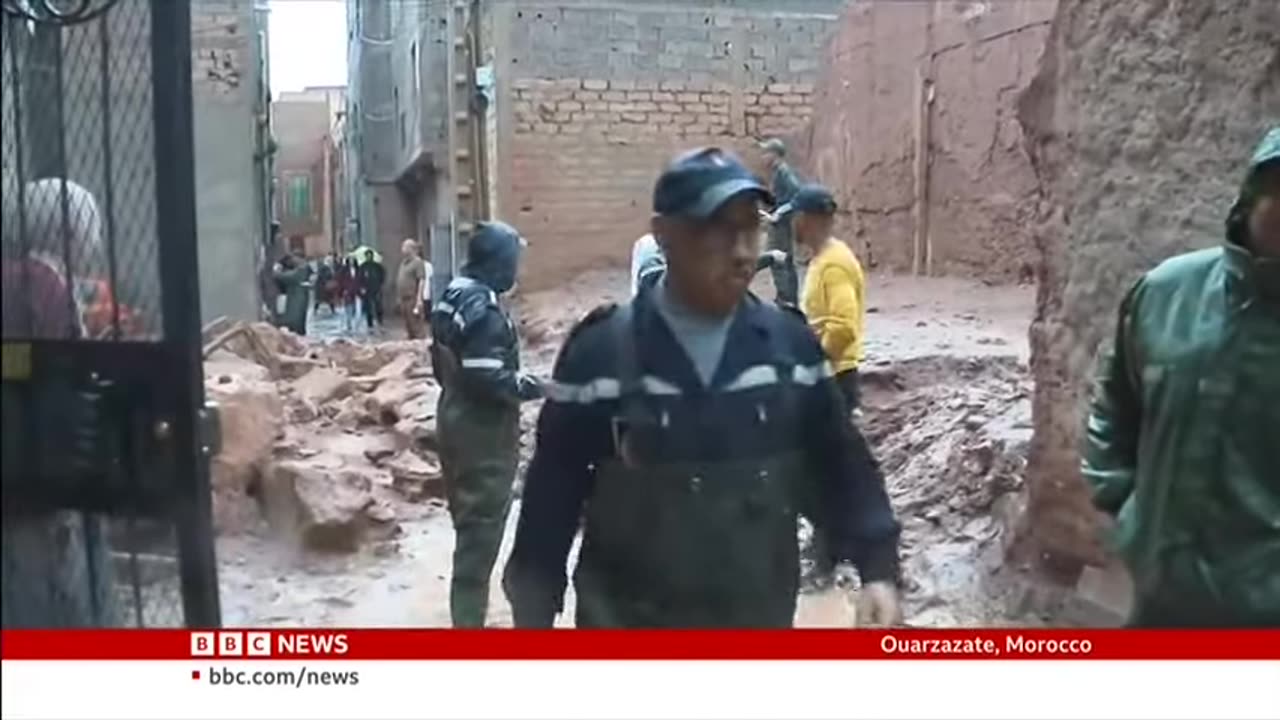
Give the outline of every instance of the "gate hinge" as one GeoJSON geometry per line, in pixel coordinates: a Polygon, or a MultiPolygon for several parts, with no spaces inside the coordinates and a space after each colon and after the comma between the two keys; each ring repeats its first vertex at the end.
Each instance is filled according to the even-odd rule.
{"type": "Polygon", "coordinates": [[[222,434],[219,405],[213,401],[208,401],[198,413],[197,431],[202,453],[206,457],[211,458],[219,453],[221,449],[222,434]]]}

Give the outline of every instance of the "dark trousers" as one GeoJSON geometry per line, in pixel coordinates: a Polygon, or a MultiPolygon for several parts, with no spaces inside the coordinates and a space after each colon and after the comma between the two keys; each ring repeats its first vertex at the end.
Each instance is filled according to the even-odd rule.
{"type": "Polygon", "coordinates": [[[846,403],[847,409],[851,411],[859,407],[860,399],[860,395],[858,385],[858,373],[856,369],[839,372],[835,377],[836,382],[846,403]]]}
{"type": "Polygon", "coordinates": [[[383,322],[383,312],[381,292],[379,291],[370,290],[363,295],[363,302],[362,304],[367,324],[369,328],[373,328],[375,324],[381,325],[383,322]]]}

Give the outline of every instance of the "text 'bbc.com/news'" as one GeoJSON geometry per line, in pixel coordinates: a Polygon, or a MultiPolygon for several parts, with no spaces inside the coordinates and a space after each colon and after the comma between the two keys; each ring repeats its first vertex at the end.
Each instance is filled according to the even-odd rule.
{"type": "Polygon", "coordinates": [[[211,667],[206,671],[196,670],[192,672],[193,681],[204,679],[209,685],[235,686],[276,686],[302,688],[307,687],[324,687],[357,686],[360,680],[358,671],[314,670],[303,666],[295,670],[235,670],[224,667],[211,667]]]}
{"type": "MultiPolygon", "coordinates": [[[[193,658],[248,659],[296,658],[310,655],[319,658],[332,659],[344,656],[348,648],[346,636],[341,633],[274,632],[219,632],[196,632],[191,634],[191,654],[193,658]]],[[[204,670],[192,670],[192,680],[204,681],[211,685],[232,686],[326,687],[356,686],[360,683],[359,671],[350,671],[310,668],[303,664],[295,669],[245,669],[222,666],[211,666],[204,670]]]]}

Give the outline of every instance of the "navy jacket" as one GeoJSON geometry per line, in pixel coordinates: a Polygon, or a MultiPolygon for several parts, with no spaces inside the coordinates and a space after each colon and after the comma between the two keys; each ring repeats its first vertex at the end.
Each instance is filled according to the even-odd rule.
{"type": "MultiPolygon", "coordinates": [[[[865,582],[896,579],[898,526],[880,474],[863,437],[851,423],[821,347],[801,316],[748,296],[731,325],[722,359],[709,388],[705,388],[680,344],[652,304],[652,291],[644,290],[632,301],[640,368],[647,388],[675,431],[675,447],[664,448],[670,462],[735,460],[799,449],[807,452],[820,479],[823,510],[831,517],[829,528],[836,559],[854,561],[865,582]],[[793,365],[794,391],[799,395],[797,432],[793,436],[761,438],[756,431],[757,411],[778,393],[776,365],[779,347],[786,347],[793,365]]],[[[566,584],[566,559],[592,487],[594,467],[614,454],[612,424],[618,405],[619,385],[611,323],[603,322],[615,308],[607,307],[594,312],[577,326],[560,353],[538,422],[536,450],[527,474],[513,552],[508,567],[508,582],[538,589],[545,601],[560,606],[566,584]]]]}
{"type": "Polygon", "coordinates": [[[520,371],[519,342],[515,325],[499,303],[497,294],[508,291],[514,284],[520,252],[519,237],[512,229],[499,223],[489,223],[471,239],[468,252],[469,259],[460,276],[451,281],[438,301],[433,304],[430,318],[433,341],[450,349],[460,365],[462,390],[470,398],[508,405],[540,397],[541,391],[538,381],[520,371]]]}

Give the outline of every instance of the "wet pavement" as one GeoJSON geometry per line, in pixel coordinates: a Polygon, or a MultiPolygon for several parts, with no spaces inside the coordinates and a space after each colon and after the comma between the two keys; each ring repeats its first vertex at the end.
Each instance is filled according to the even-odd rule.
{"type": "Polygon", "coordinates": [[[399,331],[398,324],[393,324],[390,318],[386,318],[389,322],[384,326],[370,330],[359,307],[341,307],[334,309],[322,304],[319,308],[312,307],[307,320],[307,333],[310,338],[326,340],[340,338],[347,338],[358,341],[377,341],[399,339],[403,333],[399,331]]]}

